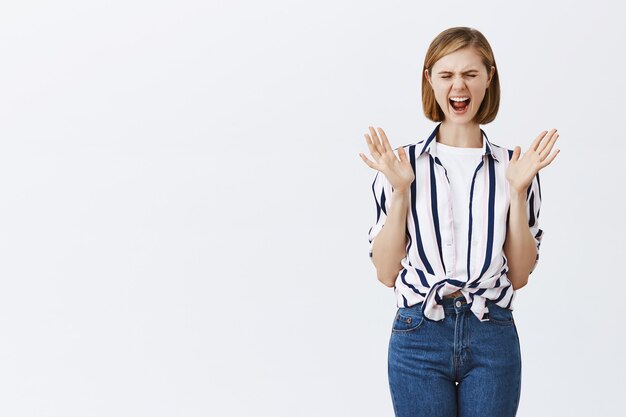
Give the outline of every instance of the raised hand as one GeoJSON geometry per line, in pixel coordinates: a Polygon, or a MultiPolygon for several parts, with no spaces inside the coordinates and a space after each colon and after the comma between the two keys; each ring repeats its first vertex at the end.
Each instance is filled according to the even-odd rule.
{"type": "Polygon", "coordinates": [[[398,158],[394,153],[392,148],[382,128],[378,128],[378,134],[371,125],[369,128],[371,135],[364,134],[370,153],[376,162],[370,161],[363,153],[359,153],[360,157],[369,167],[377,170],[383,173],[395,190],[407,190],[415,178],[414,170],[403,147],[398,149],[398,158]]]}
{"type": "Polygon", "coordinates": [[[509,183],[511,195],[515,193],[519,195],[525,193],[538,171],[551,163],[560,151],[558,148],[554,153],[550,154],[553,146],[559,136],[556,129],[552,129],[550,132],[546,131],[541,132],[538,137],[534,140],[530,147],[524,154],[523,158],[519,159],[521,152],[521,148],[516,146],[506,172],[506,177],[509,183]]]}

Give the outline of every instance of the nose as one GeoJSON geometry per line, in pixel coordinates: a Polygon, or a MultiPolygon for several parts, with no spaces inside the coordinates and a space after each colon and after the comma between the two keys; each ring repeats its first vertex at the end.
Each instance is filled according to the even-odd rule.
{"type": "Polygon", "coordinates": [[[454,90],[459,90],[464,89],[465,85],[465,83],[462,77],[455,77],[453,80],[453,85],[452,83],[453,89],[454,90]]]}

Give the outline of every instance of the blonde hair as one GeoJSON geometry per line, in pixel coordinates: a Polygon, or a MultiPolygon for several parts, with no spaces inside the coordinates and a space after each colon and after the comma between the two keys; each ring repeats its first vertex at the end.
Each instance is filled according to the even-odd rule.
{"type": "Polygon", "coordinates": [[[500,87],[497,67],[491,46],[482,33],[475,29],[468,27],[454,27],[445,30],[438,35],[431,43],[425,57],[422,73],[422,99],[425,116],[432,121],[439,122],[444,120],[445,114],[438,104],[433,91],[425,75],[425,70],[427,70],[432,79],[432,67],[439,59],[446,55],[467,47],[471,47],[480,55],[489,75],[491,71],[491,66],[495,67],[495,72],[475,117],[474,121],[480,124],[485,124],[494,120],[498,112],[500,97],[500,87]]]}

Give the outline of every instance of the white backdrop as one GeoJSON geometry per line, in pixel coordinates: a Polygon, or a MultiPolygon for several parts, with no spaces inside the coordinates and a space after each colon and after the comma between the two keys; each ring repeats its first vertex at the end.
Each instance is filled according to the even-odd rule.
{"type": "Polygon", "coordinates": [[[541,131],[558,128],[560,155],[542,172],[541,226],[545,232],[539,265],[517,297],[514,312],[522,344],[523,382],[519,416],[621,416],[624,372],[623,296],[624,176],[625,27],[620,2],[498,2],[230,1],[3,1],[0,14],[0,416],[268,416],[275,417],[394,416],[387,381],[387,347],[396,306],[392,290],[378,282],[368,255],[367,233],[376,218],[371,186],[375,172],[361,161],[358,152],[369,154],[363,136],[369,125],[384,127],[394,147],[423,140],[436,125],[425,118],[421,105],[421,67],[430,40],[449,26],[470,26],[479,29],[492,44],[501,76],[502,100],[497,120],[482,127],[494,144],[525,150],[541,131]]]}

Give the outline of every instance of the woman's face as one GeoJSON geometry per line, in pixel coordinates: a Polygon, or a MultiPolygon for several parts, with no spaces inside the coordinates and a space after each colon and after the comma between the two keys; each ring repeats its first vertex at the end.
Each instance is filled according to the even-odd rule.
{"type": "Polygon", "coordinates": [[[444,56],[437,61],[432,67],[432,75],[425,69],[425,75],[433,90],[437,102],[445,114],[445,120],[458,123],[467,123],[472,121],[477,113],[495,71],[493,66],[489,75],[479,55],[473,48],[467,47],[444,56]],[[452,103],[452,98],[470,99],[465,101],[466,105],[456,109],[452,103]]]}

